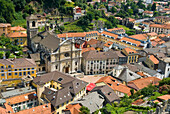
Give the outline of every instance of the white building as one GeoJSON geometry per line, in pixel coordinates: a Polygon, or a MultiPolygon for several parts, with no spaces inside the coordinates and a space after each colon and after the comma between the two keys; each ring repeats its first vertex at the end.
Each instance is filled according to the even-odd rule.
{"type": "Polygon", "coordinates": [[[158,67],[162,72],[164,74],[164,78],[170,77],[170,58],[169,57],[165,57],[167,58],[163,58],[162,61],[161,59],[159,64],[158,67]]]}

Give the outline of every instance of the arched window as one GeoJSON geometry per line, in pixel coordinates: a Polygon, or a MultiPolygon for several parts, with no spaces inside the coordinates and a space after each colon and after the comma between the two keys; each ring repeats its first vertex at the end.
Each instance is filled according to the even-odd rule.
{"type": "Polygon", "coordinates": [[[35,21],[32,22],[32,27],[35,27],[35,21]]]}

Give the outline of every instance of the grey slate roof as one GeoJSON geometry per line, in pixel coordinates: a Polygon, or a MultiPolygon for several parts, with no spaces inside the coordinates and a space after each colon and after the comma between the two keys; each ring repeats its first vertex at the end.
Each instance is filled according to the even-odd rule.
{"type": "Polygon", "coordinates": [[[133,64],[140,70],[138,71],[142,71],[145,72],[152,76],[154,76],[160,73],[157,72],[157,71],[150,69],[140,64],[136,63],[133,64]]]}
{"type": "Polygon", "coordinates": [[[117,53],[112,50],[110,50],[106,52],[101,52],[94,50],[89,51],[85,52],[82,54],[83,58],[90,60],[97,60],[110,59],[118,59],[118,57],[117,53]]]}
{"type": "Polygon", "coordinates": [[[2,98],[6,99],[7,98],[19,95],[31,92],[35,91],[35,89],[32,89],[28,87],[24,88],[22,88],[9,91],[3,92],[0,93],[2,98]]]}
{"type": "Polygon", "coordinates": [[[115,77],[121,80],[122,81],[128,82],[131,81],[141,78],[141,76],[137,74],[134,72],[133,72],[127,68],[124,68],[118,77],[115,77]]]}
{"type": "Polygon", "coordinates": [[[54,71],[43,75],[39,77],[34,78],[33,83],[37,84],[38,85],[44,85],[45,83],[53,80],[54,81],[61,84],[62,89],[61,89],[57,91],[51,90],[53,89],[45,88],[45,90],[43,92],[43,94],[45,94],[47,99],[49,100],[54,107],[56,107],[61,104],[67,101],[72,99],[74,96],[75,95],[79,92],[84,88],[86,87],[87,83],[83,81],[66,74],[62,73],[58,71],[54,71]]]}
{"type": "Polygon", "coordinates": [[[105,86],[98,86],[94,88],[91,92],[97,91],[97,92],[103,96],[106,100],[107,101],[109,101],[109,103],[113,103],[115,101],[120,101],[120,99],[116,94],[113,89],[112,89],[107,85],[103,85],[105,86]]]}
{"type": "Polygon", "coordinates": [[[55,50],[59,47],[60,41],[61,40],[53,35],[49,34],[48,36],[40,41],[40,44],[48,48],[48,49],[52,49],[55,50]]]}
{"type": "Polygon", "coordinates": [[[86,96],[79,100],[72,103],[72,104],[76,104],[80,103],[82,105],[86,107],[90,110],[90,113],[92,113],[99,109],[100,107],[101,106],[102,106],[104,101],[104,97],[97,93],[98,92],[93,92],[91,93],[90,93],[86,96]]]}

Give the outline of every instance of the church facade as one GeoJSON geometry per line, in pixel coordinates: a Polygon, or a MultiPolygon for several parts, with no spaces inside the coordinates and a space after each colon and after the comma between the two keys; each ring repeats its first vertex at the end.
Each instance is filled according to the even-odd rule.
{"type": "Polygon", "coordinates": [[[38,33],[37,19],[36,19],[35,15],[31,15],[30,17],[27,17],[27,34],[28,34],[27,38],[28,42],[28,47],[31,51],[32,49],[32,53],[40,53],[41,62],[42,60],[45,64],[45,68],[46,72],[51,72],[56,70],[65,73],[74,73],[81,70],[81,61],[82,55],[81,53],[82,47],[85,43],[85,40],[81,39],[73,38],[67,38],[64,40],[60,38],[57,37],[57,35],[52,33],[48,31],[43,31],[45,32],[38,33]]]}

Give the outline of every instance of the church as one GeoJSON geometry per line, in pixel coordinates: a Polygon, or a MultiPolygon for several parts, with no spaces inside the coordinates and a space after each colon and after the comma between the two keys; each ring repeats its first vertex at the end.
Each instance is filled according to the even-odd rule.
{"type": "Polygon", "coordinates": [[[44,68],[46,72],[51,72],[56,70],[61,72],[70,74],[75,73],[78,71],[81,71],[81,60],[82,56],[81,51],[83,46],[84,47],[86,44],[85,40],[81,38],[77,37],[66,37],[63,41],[63,39],[58,37],[57,34],[50,32],[48,27],[46,27],[46,31],[38,33],[38,20],[37,16],[33,15],[29,15],[31,16],[27,17],[27,42],[28,47],[31,51],[32,54],[40,53],[40,57],[41,63],[43,63],[45,68],[44,68]]]}

